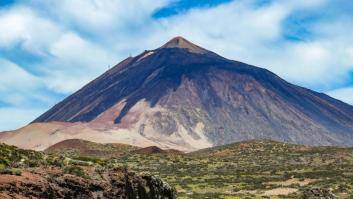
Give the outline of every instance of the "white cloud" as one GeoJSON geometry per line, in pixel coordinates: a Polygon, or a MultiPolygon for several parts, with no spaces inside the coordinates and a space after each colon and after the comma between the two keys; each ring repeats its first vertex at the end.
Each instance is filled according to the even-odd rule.
{"type": "MultiPolygon", "coordinates": [[[[166,36],[170,37],[177,34],[185,35],[185,37],[202,43],[212,49],[223,51],[227,48],[232,48],[236,49],[242,46],[251,45],[255,43],[269,40],[273,40],[280,36],[280,24],[281,22],[287,14],[287,10],[276,4],[266,7],[254,7],[253,3],[247,2],[235,2],[208,9],[195,9],[186,14],[166,19],[162,22],[164,26],[163,30],[167,32],[166,36]]],[[[159,34],[163,34],[162,30],[159,34]]]]}
{"type": "Polygon", "coordinates": [[[44,108],[35,108],[31,106],[32,101],[41,101],[44,105],[46,101],[52,101],[52,99],[44,94],[37,89],[41,84],[41,80],[21,68],[15,64],[7,60],[0,58],[0,69],[1,73],[0,84],[0,101],[5,102],[8,106],[4,107],[0,107],[0,131],[8,130],[12,130],[26,124],[44,112],[44,108]]]}
{"type": "Polygon", "coordinates": [[[42,103],[42,107],[46,106],[53,103],[55,99],[54,97],[42,90],[45,86],[45,83],[42,78],[40,78],[26,71],[17,65],[5,59],[0,58],[0,68],[1,74],[0,83],[0,102],[4,102],[12,107],[22,107],[19,109],[23,109],[27,108],[31,109],[34,104],[42,103]]]}
{"type": "Polygon", "coordinates": [[[148,31],[142,32],[142,30],[151,27],[147,24],[153,23],[151,15],[153,11],[166,4],[167,0],[157,0],[152,3],[147,0],[140,0],[129,3],[125,1],[101,0],[82,0],[72,1],[66,0],[60,1],[34,1],[23,2],[19,5],[0,12],[0,48],[5,48],[10,49],[16,45],[20,44],[20,48],[29,52],[42,56],[42,61],[28,66],[41,73],[46,86],[53,91],[67,94],[75,91],[106,70],[109,65],[114,65],[120,60],[124,59],[132,52],[140,53],[144,48],[144,40],[148,41],[148,31]],[[133,39],[135,33],[138,39],[133,39]]]}
{"type": "Polygon", "coordinates": [[[218,6],[213,8],[201,9],[194,9],[184,14],[161,20],[155,31],[156,36],[151,38],[151,41],[162,40],[164,41],[173,36],[178,35],[182,35],[191,40],[228,58],[267,68],[289,81],[300,85],[323,90],[339,85],[343,84],[349,79],[348,72],[353,69],[352,50],[353,44],[351,35],[353,22],[348,20],[342,24],[342,19],[337,19],[329,21],[319,21],[312,27],[308,27],[312,33],[318,36],[311,40],[291,42],[283,39],[284,25],[284,21],[291,15],[299,10],[307,10],[319,8],[327,3],[325,0],[315,0],[313,1],[279,1],[260,7],[256,6],[256,1],[236,1],[218,6]]]}
{"type": "Polygon", "coordinates": [[[0,58],[0,65],[1,73],[3,74],[0,79],[0,92],[1,92],[13,90],[19,91],[17,90],[27,90],[32,88],[37,85],[38,81],[39,81],[37,78],[10,61],[3,59],[0,58]]]}
{"type": "Polygon", "coordinates": [[[26,33],[26,29],[24,25],[26,23],[26,19],[23,15],[7,14],[8,15],[1,14],[0,17],[0,33],[1,31],[0,38],[0,46],[2,47],[6,47],[10,45],[11,45],[19,40],[25,40],[28,36],[28,34],[24,34],[25,31],[26,33]]]}
{"type": "MultiPolygon", "coordinates": [[[[256,1],[237,1],[211,8],[203,9],[194,9],[186,13],[160,20],[152,19],[151,15],[157,9],[167,4],[167,0],[159,0],[152,4],[146,0],[141,0],[130,2],[106,0],[100,1],[93,0],[61,1],[48,1],[40,2],[32,0],[29,6],[22,5],[11,10],[7,14],[3,13],[3,20],[12,25],[12,21],[19,25],[15,34],[10,34],[12,39],[1,39],[14,42],[24,41],[25,49],[34,50],[51,54],[42,63],[32,66],[45,73],[46,84],[49,88],[62,93],[69,93],[75,91],[97,75],[102,73],[107,67],[124,58],[131,53],[138,53],[144,49],[155,48],[176,35],[182,35],[199,44],[230,58],[266,67],[293,82],[311,86],[322,85],[335,80],[335,76],[323,77],[332,63],[329,57],[330,53],[321,43],[277,44],[282,35],[283,22],[289,14],[298,9],[308,9],[323,3],[323,0],[308,1],[294,1],[278,2],[260,7],[256,6],[256,1]],[[82,30],[90,36],[84,37],[78,33],[82,30]],[[19,23],[8,18],[16,18],[19,23]],[[44,7],[46,12],[41,11],[44,7]]],[[[7,26],[2,29],[0,25],[0,32],[6,32],[7,26]]],[[[336,75],[342,75],[338,69],[336,75]]]]}
{"type": "Polygon", "coordinates": [[[157,9],[167,4],[168,0],[154,0],[152,4],[150,0],[136,0],[127,2],[124,0],[74,0],[76,1],[68,0],[63,0],[59,1],[55,0],[49,0],[45,1],[42,1],[38,3],[38,1],[31,1],[38,4],[33,4],[41,9],[43,6],[48,10],[50,15],[62,23],[69,25],[74,25],[84,29],[90,32],[105,32],[114,30],[118,28],[127,28],[127,26],[142,25],[141,23],[149,19],[152,12],[157,9]]]}
{"type": "Polygon", "coordinates": [[[132,1],[118,0],[77,0],[73,1],[69,0],[55,1],[57,0],[40,1],[32,0],[29,5],[32,9],[42,13],[44,9],[46,14],[43,14],[59,24],[68,28],[75,32],[80,32],[88,36],[91,41],[97,42],[105,48],[118,53],[116,56],[122,59],[122,55],[126,56],[130,53],[137,49],[141,50],[145,47],[145,43],[149,38],[152,33],[154,28],[154,20],[151,13],[173,1],[167,0],[155,0],[152,2],[149,0],[136,0],[132,1]]]}
{"type": "Polygon", "coordinates": [[[3,74],[0,79],[0,96],[1,96],[0,100],[9,104],[16,105],[20,105],[25,103],[31,99],[36,98],[34,90],[36,90],[39,85],[41,80],[24,70],[15,64],[9,61],[0,58],[0,69],[3,74]]]}
{"type": "Polygon", "coordinates": [[[75,91],[88,82],[93,79],[99,74],[107,70],[108,66],[117,61],[115,55],[89,41],[85,40],[74,33],[65,33],[49,47],[49,51],[52,56],[46,60],[46,62],[40,64],[48,66],[43,71],[46,75],[45,79],[46,85],[51,89],[63,93],[70,93],[75,91]]]}
{"type": "Polygon", "coordinates": [[[326,93],[329,95],[335,98],[347,103],[353,105],[353,87],[346,87],[348,88],[344,88],[333,90],[326,93]]]}
{"type": "MultiPolygon", "coordinates": [[[[67,94],[76,90],[102,72],[110,65],[114,64],[117,60],[113,53],[94,43],[80,37],[77,33],[73,32],[49,19],[44,19],[32,10],[23,6],[19,6],[0,13],[0,48],[9,49],[16,47],[26,51],[31,54],[35,54],[42,57],[43,62],[36,64],[28,65],[24,67],[30,67],[42,74],[43,85],[55,91],[67,94]]],[[[19,69],[20,67],[13,65],[6,68],[19,69]]]]}
{"type": "Polygon", "coordinates": [[[5,10],[0,10],[0,48],[7,49],[20,47],[27,52],[41,56],[41,62],[25,66],[33,68],[42,75],[38,76],[32,75],[15,64],[5,59],[0,59],[0,91],[1,101],[5,102],[11,106],[0,108],[0,130],[7,130],[17,128],[29,122],[44,112],[46,108],[33,108],[30,103],[38,101],[52,101],[53,99],[40,89],[45,87],[53,91],[67,94],[73,92],[107,69],[108,65],[112,65],[129,55],[128,49],[136,49],[141,50],[145,47],[143,42],[140,46],[139,41],[148,40],[148,23],[153,23],[151,15],[154,10],[167,3],[163,0],[157,0],[152,3],[146,0],[133,1],[129,3],[125,1],[99,0],[55,1],[37,1],[25,2],[5,10]],[[134,34],[137,35],[137,40],[133,39],[134,34]],[[80,35],[82,30],[86,37],[80,35]],[[145,34],[141,31],[146,28],[145,34]]]}
{"type": "Polygon", "coordinates": [[[45,54],[45,51],[48,45],[60,35],[63,31],[60,26],[44,18],[39,17],[37,14],[27,7],[20,6],[12,9],[0,12],[0,48],[10,48],[16,45],[20,44],[23,49],[31,53],[40,55],[45,54]]]}
{"type": "Polygon", "coordinates": [[[295,83],[309,87],[320,88],[324,90],[331,87],[343,84],[349,80],[349,65],[344,63],[342,57],[346,55],[345,53],[339,52],[338,46],[336,42],[314,41],[309,42],[301,42],[282,45],[280,48],[268,49],[268,51],[253,58],[255,64],[258,65],[263,66],[278,74],[285,79],[295,83]]]}

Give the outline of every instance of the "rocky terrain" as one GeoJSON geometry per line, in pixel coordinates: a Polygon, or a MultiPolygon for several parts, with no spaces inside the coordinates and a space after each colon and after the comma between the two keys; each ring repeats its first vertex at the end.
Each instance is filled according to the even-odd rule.
{"type": "Polygon", "coordinates": [[[173,189],[158,179],[147,175],[138,176],[125,170],[115,170],[104,172],[95,171],[94,168],[86,167],[83,169],[80,167],[68,167],[63,171],[55,167],[38,167],[40,168],[28,169],[24,169],[19,176],[15,175],[0,175],[0,197],[3,198],[74,198],[80,198],[84,199],[91,198],[150,198],[173,198],[173,189]],[[82,171],[82,176],[77,176],[81,173],[82,171]]]}
{"type": "Polygon", "coordinates": [[[353,198],[353,148],[323,147],[316,147],[291,144],[268,140],[255,140],[236,143],[197,151],[190,153],[178,153],[162,150],[157,147],[150,147],[131,151],[129,147],[120,148],[125,152],[115,154],[116,148],[101,144],[77,140],[67,142],[79,143],[80,147],[75,147],[83,150],[71,150],[76,146],[70,146],[63,142],[54,152],[47,149],[45,153],[19,149],[15,147],[4,145],[0,145],[0,198],[29,198],[33,197],[50,198],[134,198],[185,198],[207,198],[211,199],[224,198],[353,198]],[[110,150],[115,156],[107,156],[110,150]]]}
{"type": "Polygon", "coordinates": [[[200,150],[189,154],[169,155],[158,154],[152,155],[131,154],[122,158],[116,158],[109,161],[126,165],[130,169],[136,171],[148,171],[152,174],[159,176],[177,189],[177,198],[295,198],[353,198],[353,148],[325,147],[315,147],[292,144],[268,140],[253,140],[200,150]]]}
{"type": "Polygon", "coordinates": [[[122,167],[112,167],[100,165],[98,162],[91,158],[83,158],[74,160],[65,156],[48,155],[32,151],[18,149],[18,148],[5,145],[0,145],[0,198],[80,198],[84,199],[91,198],[146,198],[155,199],[174,198],[174,189],[166,183],[158,178],[147,174],[142,174],[138,175],[122,167]]]}
{"type": "Polygon", "coordinates": [[[29,149],[42,150],[65,139],[82,139],[102,143],[122,143],[141,147],[156,146],[163,149],[175,149],[183,151],[189,151],[231,143],[237,141],[256,139],[271,139],[301,144],[320,145],[353,146],[353,107],[330,97],[289,83],[267,70],[236,61],[229,60],[194,44],[181,37],[176,37],[158,49],[146,51],[135,57],[129,57],[52,108],[25,127],[14,131],[0,134],[0,141],[6,143],[29,149]]]}

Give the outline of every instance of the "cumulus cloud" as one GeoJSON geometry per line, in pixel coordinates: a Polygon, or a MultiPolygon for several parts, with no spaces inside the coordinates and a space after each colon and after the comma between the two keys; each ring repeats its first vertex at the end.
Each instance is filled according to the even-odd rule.
{"type": "Polygon", "coordinates": [[[47,75],[44,79],[50,90],[51,89],[63,93],[69,93],[74,91],[89,81],[95,78],[99,73],[103,73],[104,70],[107,70],[108,66],[117,61],[114,54],[91,42],[82,38],[75,33],[69,32],[71,33],[65,33],[54,42],[51,45],[48,50],[51,56],[45,60],[45,62],[40,64],[42,65],[48,66],[42,70],[47,75]],[[65,79],[65,81],[61,80],[65,79]]]}
{"type": "Polygon", "coordinates": [[[155,11],[173,2],[169,0],[154,0],[152,4],[150,0],[136,0],[127,2],[123,0],[78,0],[74,1],[68,0],[56,1],[58,0],[39,1],[33,0],[27,5],[42,15],[51,19],[57,23],[85,36],[88,39],[101,45],[106,49],[117,53],[116,57],[122,59],[122,56],[127,56],[128,52],[135,53],[146,47],[145,42],[147,42],[152,33],[155,28],[155,21],[152,16],[155,11]]]}
{"type": "Polygon", "coordinates": [[[9,52],[19,49],[23,52],[40,57],[36,62],[19,65],[11,61],[4,55],[0,54],[0,70],[2,71],[0,81],[0,122],[0,130],[7,130],[19,127],[29,122],[49,108],[48,104],[53,105],[58,102],[57,93],[70,94],[106,70],[109,65],[113,65],[133,52],[141,51],[145,46],[137,40],[133,43],[134,31],[139,38],[142,34],[141,30],[146,30],[145,37],[140,40],[148,40],[148,23],[153,23],[152,12],[167,3],[166,1],[158,0],[152,4],[146,0],[139,0],[126,4],[126,1],[99,0],[53,1],[34,1],[23,1],[5,9],[0,9],[0,51],[5,50],[9,52]],[[35,73],[28,72],[35,71],[35,73]]]}
{"type": "Polygon", "coordinates": [[[150,0],[135,0],[128,3],[123,0],[79,0],[73,1],[69,0],[55,1],[57,0],[39,1],[33,0],[31,5],[38,6],[42,9],[44,6],[47,10],[47,14],[57,20],[69,26],[75,26],[86,30],[90,32],[106,32],[111,31],[129,26],[133,26],[142,25],[142,23],[149,20],[152,12],[161,7],[166,5],[168,1],[164,0],[155,0],[152,4],[150,0]]]}
{"type": "Polygon", "coordinates": [[[27,7],[22,6],[18,6],[11,9],[7,10],[0,11],[0,48],[11,48],[15,46],[19,46],[23,49],[33,54],[38,54],[40,55],[45,54],[45,51],[48,46],[54,40],[62,33],[61,27],[51,21],[41,17],[37,15],[34,11],[27,7]]]}
{"type": "Polygon", "coordinates": [[[350,77],[346,74],[352,69],[351,49],[353,45],[351,39],[350,35],[353,30],[347,30],[347,27],[353,27],[350,20],[342,24],[342,19],[337,19],[329,21],[319,21],[309,28],[312,33],[318,35],[315,39],[299,41],[290,41],[283,39],[284,29],[284,23],[287,18],[297,11],[305,11],[326,5],[328,3],[323,0],[316,0],[314,1],[275,1],[264,6],[258,6],[255,1],[236,1],[212,8],[204,9],[195,9],[181,15],[176,16],[160,20],[161,25],[157,30],[155,35],[165,38],[175,35],[182,35],[203,46],[229,58],[249,63],[255,65],[267,68],[293,83],[321,90],[329,89],[334,85],[344,84],[350,77]]]}

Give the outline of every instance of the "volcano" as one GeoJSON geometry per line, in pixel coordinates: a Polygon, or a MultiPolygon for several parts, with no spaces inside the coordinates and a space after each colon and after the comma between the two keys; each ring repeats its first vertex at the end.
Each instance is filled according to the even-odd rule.
{"type": "Polygon", "coordinates": [[[27,126],[15,131],[2,133],[0,141],[24,148],[42,150],[49,146],[66,139],[83,139],[100,143],[115,142],[145,147],[154,145],[164,149],[171,148],[186,151],[227,144],[238,141],[256,139],[269,139],[309,145],[322,145],[353,146],[353,107],[347,104],[323,94],[291,84],[266,69],[227,59],[196,45],[181,37],[176,37],[158,49],[146,51],[135,57],[129,57],[50,109],[27,126]]]}

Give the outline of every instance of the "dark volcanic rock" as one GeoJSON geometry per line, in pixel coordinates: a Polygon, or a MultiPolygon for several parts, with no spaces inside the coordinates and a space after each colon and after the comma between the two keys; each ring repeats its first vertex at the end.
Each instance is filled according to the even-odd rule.
{"type": "Polygon", "coordinates": [[[114,116],[114,121],[118,126],[126,118],[136,104],[143,100],[147,101],[151,108],[158,107],[162,111],[156,111],[143,121],[138,116],[133,125],[139,125],[139,134],[150,139],[152,133],[170,137],[170,139],[179,138],[189,145],[194,145],[190,140],[203,140],[215,146],[242,140],[265,138],[304,144],[353,146],[353,107],[324,94],[290,84],[268,70],[226,59],[216,54],[195,45],[179,37],[172,40],[162,47],[152,51],[147,51],[136,57],[128,58],[52,108],[33,122],[41,122],[59,121],[70,122],[91,122],[117,104],[122,102],[126,102],[119,113],[114,116]],[[141,120],[142,124],[137,122],[141,120]]]}
{"type": "MultiPolygon", "coordinates": [[[[48,168],[41,168],[41,172],[35,171],[25,172],[20,176],[3,176],[5,175],[0,176],[0,198],[69,198],[90,199],[88,198],[113,199],[117,198],[126,199],[135,199],[139,198],[150,199],[175,199],[175,190],[167,184],[155,177],[147,175],[138,176],[123,169],[102,173],[99,179],[84,178],[73,175],[59,173],[51,174],[52,171],[48,170],[48,168]]],[[[98,174],[91,174],[92,178],[98,174]]]]}
{"type": "Polygon", "coordinates": [[[316,188],[308,188],[303,191],[302,196],[303,199],[316,198],[330,199],[334,199],[338,198],[338,197],[334,195],[330,189],[316,188]]]}

